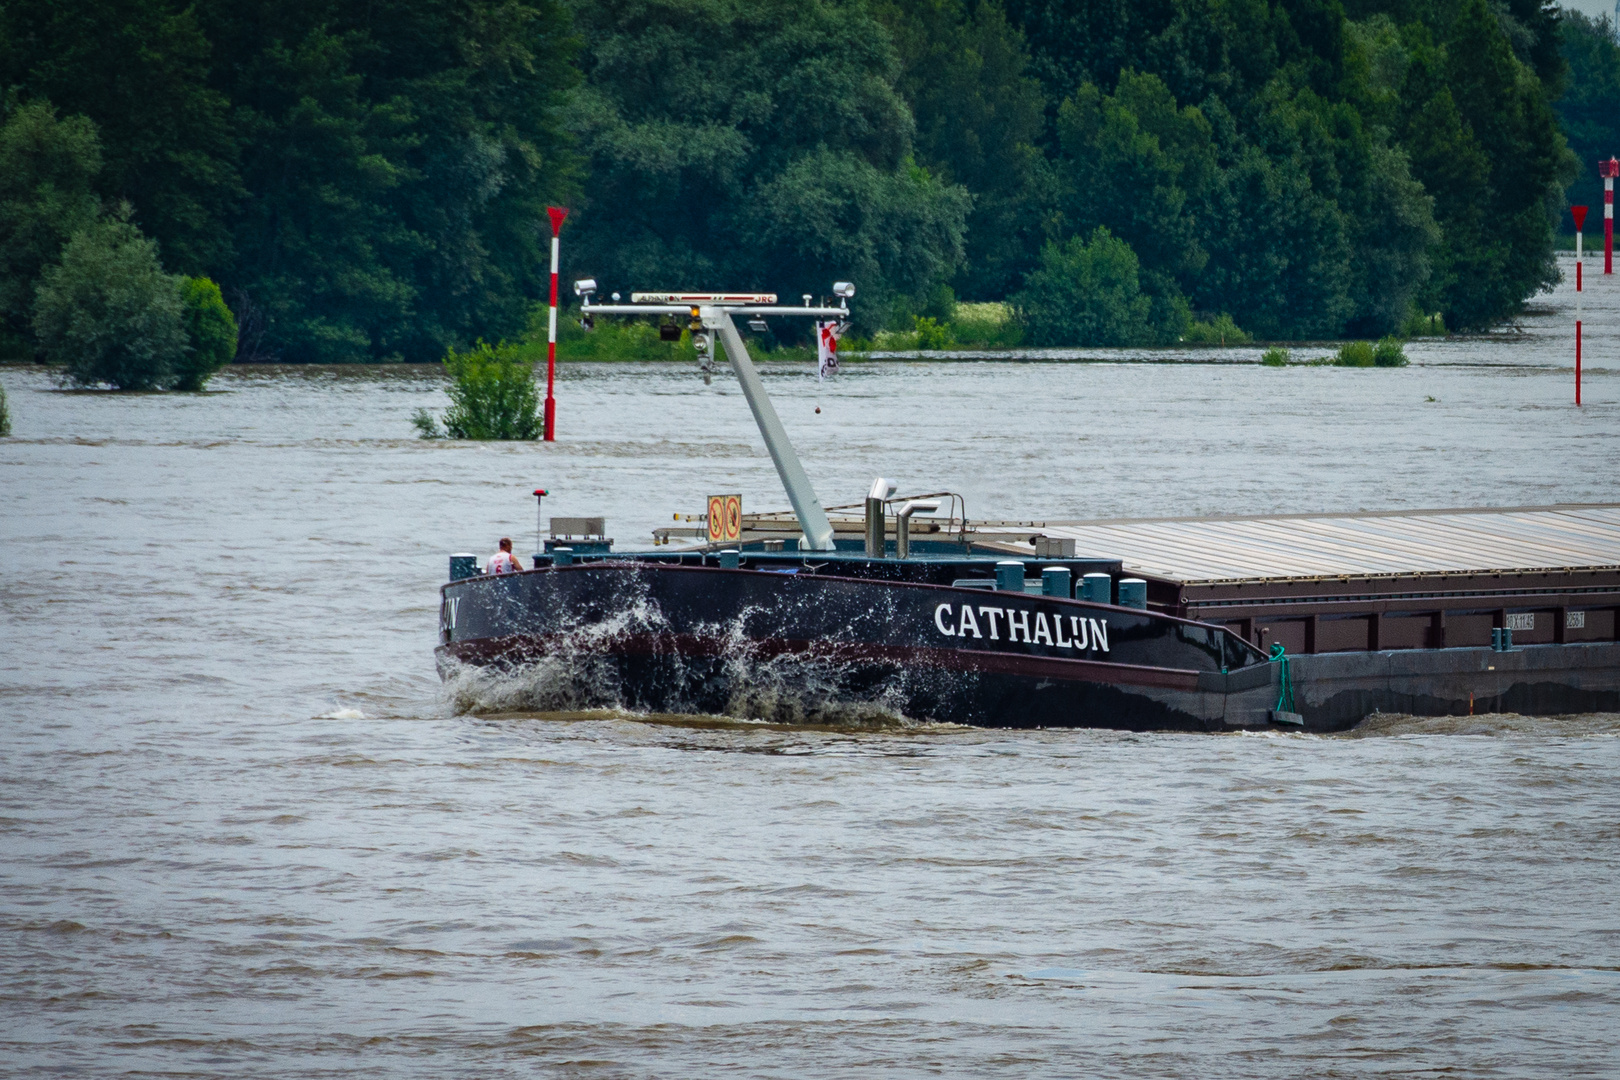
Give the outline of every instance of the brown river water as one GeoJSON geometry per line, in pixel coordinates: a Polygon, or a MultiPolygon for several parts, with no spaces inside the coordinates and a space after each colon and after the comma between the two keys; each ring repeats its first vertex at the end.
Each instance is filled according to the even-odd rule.
{"type": "MultiPolygon", "coordinates": [[[[742,491],[746,510],[786,504],[732,380],[653,364],[564,367],[555,445],[422,443],[411,436],[410,412],[446,401],[430,369],[231,370],[204,396],[62,392],[38,368],[0,368],[16,426],[0,453],[0,1076],[836,1077],[849,1076],[1620,1076],[1620,717],[1372,718],[1348,736],[999,732],[893,723],[810,731],[716,718],[502,712],[504,698],[455,702],[433,673],[437,594],[449,551],[489,552],[500,534],[531,550],[536,485],[552,489],[547,514],[603,514],[622,548],[714,493],[742,491]]],[[[1589,276],[1585,408],[1573,410],[1568,293],[1544,297],[1518,331],[1410,345],[1407,370],[1262,369],[1253,350],[1083,353],[1095,363],[865,362],[820,385],[804,365],[767,365],[767,383],[826,503],[855,502],[879,473],[913,490],[961,490],[974,517],[1072,518],[1615,501],[1620,493],[1620,289],[1589,276]]]]}

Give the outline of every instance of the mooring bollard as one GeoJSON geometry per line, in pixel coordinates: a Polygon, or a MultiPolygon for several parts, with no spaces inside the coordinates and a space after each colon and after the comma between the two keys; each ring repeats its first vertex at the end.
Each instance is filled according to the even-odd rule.
{"type": "Polygon", "coordinates": [[[573,548],[560,546],[552,548],[552,567],[564,567],[573,565],[573,548]]]}
{"type": "Polygon", "coordinates": [[[1122,578],[1119,583],[1119,606],[1145,610],[1147,606],[1146,583],[1144,579],[1132,578],[1122,578]]]}
{"type": "Polygon", "coordinates": [[[719,552],[719,564],[722,569],[726,569],[735,570],[740,568],[740,552],[735,549],[726,549],[719,552]]]}
{"type": "Polygon", "coordinates": [[[1108,604],[1112,602],[1112,580],[1109,574],[1103,573],[1089,573],[1082,576],[1080,587],[1080,599],[1090,602],[1108,604]]]}
{"type": "Polygon", "coordinates": [[[449,555],[449,578],[452,582],[479,574],[477,556],[468,552],[449,555]]]}
{"type": "Polygon", "coordinates": [[[1024,592],[1024,565],[1022,561],[1004,560],[996,563],[996,590],[1003,591],[1024,592]]]}
{"type": "Polygon", "coordinates": [[[1065,567],[1045,567],[1042,572],[1042,594],[1048,596],[1068,598],[1072,596],[1071,582],[1071,571],[1065,567]]]}

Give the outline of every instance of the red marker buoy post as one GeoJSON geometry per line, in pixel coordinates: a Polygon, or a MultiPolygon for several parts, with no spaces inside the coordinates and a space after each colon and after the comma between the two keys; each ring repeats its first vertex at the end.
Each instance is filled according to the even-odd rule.
{"type": "Polygon", "coordinates": [[[569,211],[565,208],[547,207],[552,231],[550,258],[550,302],[548,332],[547,390],[544,404],[543,441],[554,441],[555,427],[555,405],[554,392],[559,262],[559,239],[560,229],[569,211]]]}
{"type": "Polygon", "coordinates": [[[1576,292],[1575,357],[1575,404],[1580,407],[1581,401],[1582,329],[1582,255],[1583,227],[1588,208],[1584,206],[1572,206],[1571,210],[1576,226],[1576,292]]]}
{"type": "Polygon", "coordinates": [[[1605,247],[1604,274],[1612,274],[1614,195],[1614,182],[1616,177],[1620,175],[1620,160],[1612,156],[1607,162],[1599,162],[1600,175],[1604,178],[1604,225],[1605,247]]]}

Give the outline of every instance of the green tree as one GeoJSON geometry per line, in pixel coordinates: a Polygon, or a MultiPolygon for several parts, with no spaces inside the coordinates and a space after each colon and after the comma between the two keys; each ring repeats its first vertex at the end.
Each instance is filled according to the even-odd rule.
{"type": "Polygon", "coordinates": [[[170,386],[188,347],[179,281],[162,270],[155,241],[145,237],[127,219],[102,222],[74,235],[63,249],[60,264],[47,268],[39,285],[33,327],[46,358],[63,366],[67,380],[82,385],[108,384],[119,389],[145,390],[170,386]]]}
{"type": "Polygon", "coordinates": [[[1351,277],[1351,250],[1345,217],[1334,203],[1314,190],[1309,175],[1296,159],[1275,160],[1252,145],[1231,167],[1223,170],[1204,217],[1206,243],[1212,253],[1193,299],[1201,310],[1240,312],[1245,328],[1263,339],[1316,338],[1338,336],[1355,307],[1349,292],[1351,277]]]}
{"type": "MultiPolygon", "coordinates": [[[[1579,12],[1566,9],[1561,18],[1561,45],[1570,70],[1566,91],[1556,104],[1560,122],[1577,161],[1575,179],[1565,195],[1568,203],[1590,206],[1596,215],[1601,213],[1603,190],[1596,163],[1612,156],[1620,158],[1620,112],[1615,108],[1620,99],[1620,40],[1608,15],[1594,20],[1579,12]]],[[[1566,214],[1560,218],[1564,232],[1573,232],[1573,220],[1566,214]]]]}
{"type": "Polygon", "coordinates": [[[1105,95],[1094,85],[1086,82],[1060,107],[1057,118],[1058,160],[1065,228],[1085,236],[1101,225],[1127,242],[1142,262],[1142,288],[1149,295],[1162,340],[1175,341],[1186,327],[1183,285],[1192,286],[1207,261],[1195,212],[1219,174],[1210,125],[1197,108],[1179,109],[1162,80],[1152,75],[1124,72],[1113,95],[1105,95]]]}
{"type": "Polygon", "coordinates": [[[229,265],[231,254],[229,216],[243,194],[235,167],[238,145],[226,96],[210,84],[211,67],[216,58],[193,5],[172,0],[6,0],[0,7],[0,84],[17,88],[25,99],[49,99],[66,113],[82,114],[98,125],[105,164],[98,188],[104,196],[131,203],[138,226],[159,243],[172,268],[189,273],[219,272],[229,265]]]}
{"type": "Polygon", "coordinates": [[[387,0],[361,5],[319,0],[296,4],[204,2],[201,17],[220,58],[215,77],[236,106],[236,120],[246,142],[240,170],[250,195],[235,218],[236,267],[220,279],[233,299],[245,298],[268,323],[263,348],[295,361],[424,360],[483,333],[514,337],[523,331],[526,305],[548,287],[549,265],[541,235],[547,202],[566,202],[575,187],[575,168],[560,123],[564,96],[577,78],[568,13],[556,0],[387,0]]]}
{"type": "MultiPolygon", "coordinates": [[[[1436,0],[1415,7],[1419,19],[1400,26],[1410,60],[1402,93],[1402,115],[1397,133],[1402,147],[1410,156],[1413,174],[1434,199],[1434,215],[1443,235],[1434,255],[1435,273],[1420,302],[1424,311],[1442,311],[1447,325],[1460,330],[1484,328],[1517,311],[1526,298],[1558,280],[1551,245],[1552,224],[1574,165],[1549,102],[1547,81],[1517,57],[1496,9],[1483,0],[1436,0]]],[[[1532,41],[1525,47],[1538,56],[1541,52],[1532,41]]],[[[1532,27],[1540,24],[1531,19],[1518,25],[1532,27]]],[[[1555,69],[1546,78],[1559,80],[1555,69]]]]}
{"type": "Polygon", "coordinates": [[[84,117],[58,118],[50,103],[38,101],[20,105],[10,101],[0,128],[0,314],[6,331],[15,338],[30,338],[35,292],[45,266],[55,262],[71,235],[94,224],[101,208],[93,187],[101,166],[99,146],[94,126],[84,117]]]}
{"type": "Polygon", "coordinates": [[[954,280],[958,292],[971,299],[1000,299],[1015,288],[1056,226],[1057,187],[1050,165],[1038,147],[1044,128],[1044,100],[1040,83],[1027,73],[1029,58],[1020,33],[1009,24],[1001,8],[984,0],[900,0],[878,10],[893,36],[902,67],[897,87],[914,114],[916,158],[948,184],[964,185],[974,198],[966,220],[963,263],[954,280]]]}
{"type": "Polygon", "coordinates": [[[1026,324],[1029,343],[1038,346],[1125,346],[1146,344],[1154,340],[1150,299],[1140,291],[1139,262],[1130,245],[1099,225],[1089,240],[1076,236],[1062,243],[1050,242],[1042,248],[1039,266],[1028,275],[1024,288],[1013,298],[1013,304],[1026,324]]]}
{"type": "Polygon", "coordinates": [[[835,277],[854,280],[862,291],[856,322],[871,330],[898,295],[919,295],[960,264],[968,193],[925,172],[911,159],[913,118],[896,87],[900,66],[889,36],[863,5],[832,0],[772,0],[743,6],[723,0],[614,0],[576,7],[586,84],[569,114],[592,177],[568,246],[568,274],[636,288],[693,288],[724,281],[790,296],[826,293],[835,277]],[[724,48],[694,47],[694,43],[718,41],[724,48]]]}
{"type": "Polygon", "coordinates": [[[175,366],[174,390],[201,391],[211,376],[230,362],[235,357],[238,341],[238,326],[234,316],[225,302],[218,285],[209,278],[185,278],[180,286],[183,306],[183,319],[189,343],[188,350],[175,366]]]}

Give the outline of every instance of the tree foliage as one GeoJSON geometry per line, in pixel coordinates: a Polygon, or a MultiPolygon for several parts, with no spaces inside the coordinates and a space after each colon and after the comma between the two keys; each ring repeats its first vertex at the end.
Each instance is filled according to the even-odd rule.
{"type": "Polygon", "coordinates": [[[158,241],[169,270],[214,278],[240,306],[258,312],[267,329],[260,349],[300,362],[432,357],[481,333],[520,333],[527,302],[543,294],[549,270],[536,228],[548,201],[565,201],[577,180],[559,118],[564,95],[577,79],[568,15],[558,0],[384,0],[357,6],[332,0],[280,3],[269,0],[7,0],[0,8],[0,84],[91,119],[100,130],[105,163],[96,190],[134,206],[133,222],[158,241]]]}
{"type": "MultiPolygon", "coordinates": [[[[1602,181],[1597,171],[1598,161],[1620,156],[1620,37],[1608,15],[1594,20],[1577,11],[1562,12],[1560,30],[1561,50],[1570,70],[1566,88],[1556,107],[1564,130],[1578,163],[1576,177],[1567,194],[1568,203],[1588,206],[1598,215],[1603,204],[1602,181]]],[[[1564,231],[1573,231],[1573,220],[1566,215],[1562,218],[1564,231]]]]}
{"type": "Polygon", "coordinates": [[[162,389],[171,386],[190,343],[185,328],[179,279],[162,271],[155,241],[145,237],[129,221],[108,220],[76,233],[63,248],[60,264],[48,267],[39,286],[33,319],[39,343],[47,358],[62,365],[67,380],[83,386],[107,385],[124,390],[162,389]]]}
{"type": "Polygon", "coordinates": [[[514,338],[548,283],[544,205],[570,203],[563,270],[621,289],[743,288],[822,295],[836,278],[857,282],[863,331],[946,317],[954,300],[1003,301],[1053,269],[1048,251],[1089,251],[1100,227],[1132,253],[1153,338],[1172,340],[1188,318],[1232,312],[1261,337],[1379,336],[1438,312],[1453,330],[1489,327],[1555,279],[1551,233],[1580,154],[1581,200],[1597,205],[1592,158],[1615,152],[1620,55],[1611,27],[1536,0],[725,0],[3,0],[0,22],[0,311],[13,338],[29,334],[33,289],[69,240],[110,206],[130,205],[129,223],[156,241],[166,271],[215,280],[248,327],[251,352],[298,361],[430,359],[479,338],[514,338]]]}
{"type": "Polygon", "coordinates": [[[1023,289],[1013,301],[1026,324],[1029,343],[1038,346],[1088,345],[1095,346],[1125,346],[1149,344],[1154,340],[1151,299],[1142,292],[1139,276],[1139,260],[1127,242],[1111,235],[1106,227],[1098,226],[1089,240],[1078,236],[1061,243],[1050,242],[1042,248],[1039,266],[1029,274],[1023,289]]]}
{"type": "Polygon", "coordinates": [[[93,225],[101,212],[95,185],[101,166],[100,148],[94,125],[82,117],[59,118],[49,102],[37,101],[24,104],[9,103],[0,130],[0,315],[8,332],[16,337],[30,334],[36,287],[45,268],[56,261],[72,234],[93,225]]]}
{"type": "Polygon", "coordinates": [[[1055,176],[1038,146],[1044,130],[1044,101],[1040,82],[1028,74],[1029,57],[1021,35],[998,6],[985,0],[900,0],[878,12],[893,36],[902,67],[897,87],[915,117],[914,145],[917,159],[945,182],[963,185],[974,199],[966,219],[965,260],[953,279],[957,292],[971,299],[1000,299],[1015,289],[1033,263],[1042,242],[1054,232],[1055,176]]]}
{"type": "Polygon", "coordinates": [[[901,68],[889,35],[863,4],[818,0],[771,0],[743,6],[724,0],[611,0],[577,7],[585,82],[570,120],[592,177],[570,236],[569,272],[644,289],[759,288],[789,296],[826,294],[835,278],[857,280],[863,292],[858,317],[871,320],[897,295],[917,294],[954,272],[962,260],[968,194],[914,162],[913,116],[896,87],[901,68]]]}

